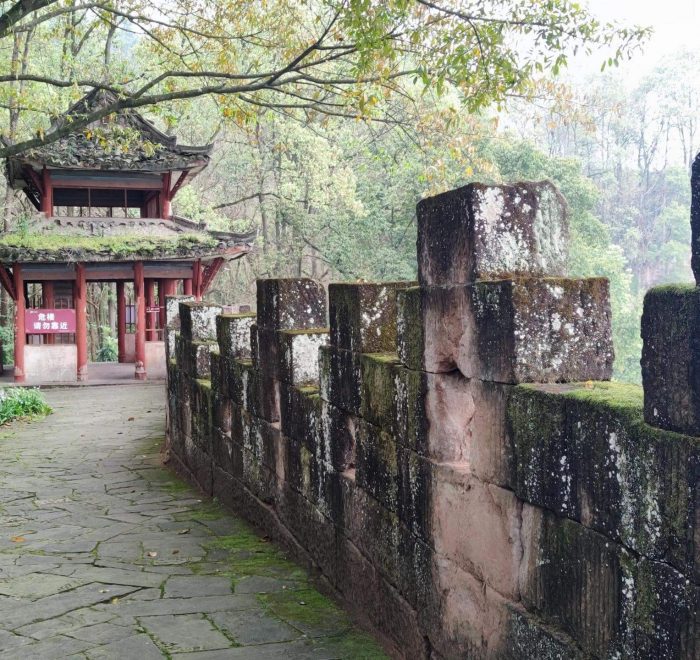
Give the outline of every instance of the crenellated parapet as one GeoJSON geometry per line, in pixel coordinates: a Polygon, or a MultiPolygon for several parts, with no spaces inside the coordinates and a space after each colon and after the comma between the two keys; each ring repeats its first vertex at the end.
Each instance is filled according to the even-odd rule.
{"type": "Polygon", "coordinates": [[[223,314],[221,307],[175,298],[168,300],[169,391],[168,444],[173,463],[207,492],[251,519],[322,576],[323,584],[378,633],[395,656],[413,658],[483,658],[696,657],[694,632],[698,587],[696,490],[699,479],[698,439],[649,426],[643,419],[641,389],[609,382],[613,359],[608,281],[565,277],[568,231],[566,204],[550,182],[497,186],[472,185],[419,203],[418,282],[338,283],[325,288],[310,279],[270,279],[257,282],[257,314],[223,314]]]}

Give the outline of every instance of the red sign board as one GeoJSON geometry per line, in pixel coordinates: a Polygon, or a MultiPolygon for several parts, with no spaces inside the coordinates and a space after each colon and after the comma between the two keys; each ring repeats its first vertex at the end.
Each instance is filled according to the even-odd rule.
{"type": "Polygon", "coordinates": [[[25,312],[25,327],[27,334],[44,334],[75,333],[76,329],[76,317],[74,309],[27,309],[25,312]]]}

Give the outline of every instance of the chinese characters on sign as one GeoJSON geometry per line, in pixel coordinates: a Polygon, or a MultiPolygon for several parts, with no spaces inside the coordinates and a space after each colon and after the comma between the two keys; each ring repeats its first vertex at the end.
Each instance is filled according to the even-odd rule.
{"type": "Polygon", "coordinates": [[[75,309],[27,309],[25,312],[25,326],[27,334],[44,334],[75,333],[76,329],[75,309]]]}

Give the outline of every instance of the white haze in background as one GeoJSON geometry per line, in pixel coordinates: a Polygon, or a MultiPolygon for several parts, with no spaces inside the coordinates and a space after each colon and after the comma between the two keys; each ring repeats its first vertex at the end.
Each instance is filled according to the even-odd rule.
{"type": "MultiPolygon", "coordinates": [[[[588,5],[593,14],[601,20],[614,21],[628,25],[652,26],[655,32],[646,45],[643,53],[637,53],[630,62],[621,63],[622,72],[630,85],[636,84],[642,76],[655,66],[662,57],[686,48],[691,49],[700,49],[700,0],[588,0],[588,5]]],[[[601,57],[594,54],[585,62],[580,59],[570,67],[570,73],[576,76],[580,74],[587,75],[600,69],[601,57]]]]}

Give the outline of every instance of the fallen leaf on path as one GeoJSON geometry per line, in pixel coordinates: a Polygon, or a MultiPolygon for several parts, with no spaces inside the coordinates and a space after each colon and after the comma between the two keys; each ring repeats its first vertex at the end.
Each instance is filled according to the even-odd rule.
{"type": "Polygon", "coordinates": [[[25,537],[21,536],[12,536],[10,540],[15,543],[21,543],[26,541],[25,537]]]}
{"type": "Polygon", "coordinates": [[[134,421],[135,418],[133,417],[129,417],[127,421],[134,421]]]}
{"type": "Polygon", "coordinates": [[[158,553],[154,551],[149,551],[147,554],[148,557],[153,558],[157,557],[158,555],[158,553]]]}
{"type": "Polygon", "coordinates": [[[190,528],[186,528],[178,531],[179,536],[180,535],[187,534],[190,532],[190,528]]]}

